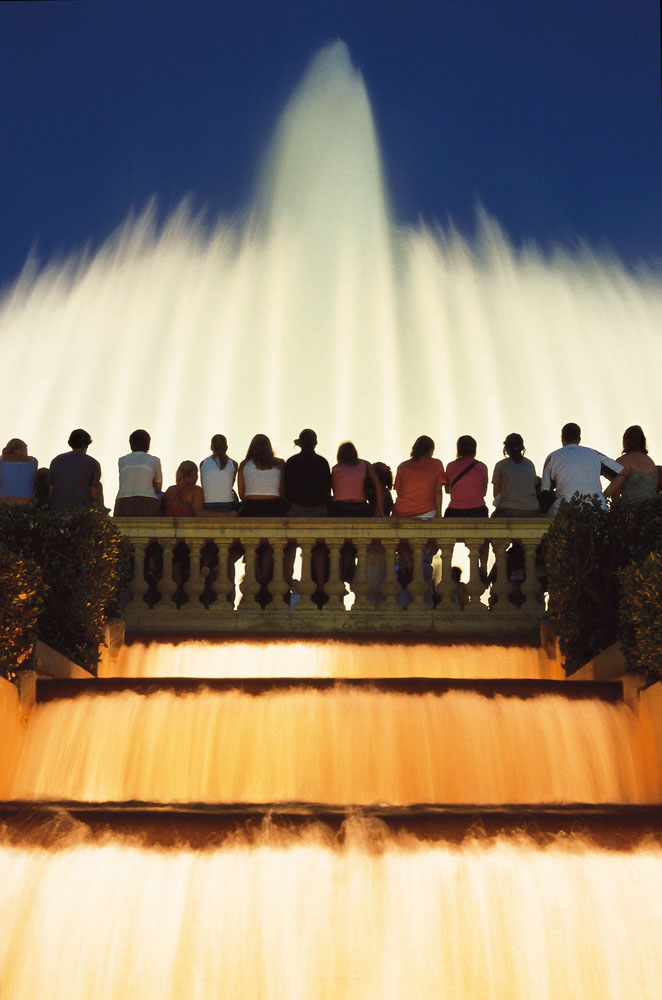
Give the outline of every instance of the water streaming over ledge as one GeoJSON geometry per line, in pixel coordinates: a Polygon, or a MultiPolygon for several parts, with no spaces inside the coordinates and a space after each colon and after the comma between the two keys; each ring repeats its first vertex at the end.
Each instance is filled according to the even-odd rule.
{"type": "Polygon", "coordinates": [[[662,368],[662,287],[655,271],[634,273],[586,248],[543,255],[534,245],[516,252],[495,221],[482,214],[477,239],[470,245],[451,229],[397,227],[387,201],[378,143],[366,89],[342,42],[320,52],[283,114],[266,161],[259,195],[242,222],[219,220],[210,231],[183,206],[160,228],[152,211],[127,222],[94,256],[53,263],[36,273],[31,266],[0,303],[0,345],[5,366],[14,373],[3,395],[16,434],[28,441],[43,464],[63,449],[72,426],[88,427],[105,474],[107,501],[114,497],[116,461],[135,426],[147,426],[170,483],[182,458],[201,459],[213,432],[227,433],[231,454],[240,459],[255,431],[268,431],[279,453],[287,456],[302,425],[316,427],[322,453],[333,457],[340,440],[350,437],[370,460],[402,461],[419,433],[431,434],[444,461],[453,457],[458,434],[473,433],[488,465],[500,457],[504,434],[519,429],[537,466],[558,442],[560,426],[570,418],[583,425],[584,440],[611,454],[618,451],[624,427],[639,421],[649,433],[653,455],[660,449],[656,372],[662,368]]]}
{"type": "MultiPolygon", "coordinates": [[[[151,847],[145,838],[93,830],[58,811],[44,816],[58,834],[26,845],[26,836],[0,830],[0,989],[3,1000],[90,1000],[174,1000],[224,995],[238,1000],[440,998],[619,1000],[629,992],[655,998],[662,976],[660,948],[662,853],[658,840],[643,838],[623,848],[604,846],[587,834],[485,836],[478,828],[457,840],[402,831],[371,818],[351,818],[338,830],[321,822],[270,824],[202,835],[198,846],[151,847]]],[[[330,803],[450,801],[454,802],[654,801],[650,739],[645,726],[624,704],[558,696],[489,698],[470,692],[414,696],[339,687],[328,691],[294,689],[258,696],[244,693],[237,691],[86,696],[37,705],[26,726],[3,730],[20,743],[14,789],[23,798],[113,799],[275,801],[280,797],[330,803]]],[[[357,677],[374,675],[378,660],[394,675],[423,673],[470,677],[480,662],[485,676],[505,676],[506,662],[499,647],[423,647],[419,669],[416,645],[388,647],[308,642],[309,667],[301,676],[341,676],[349,663],[357,677]]],[[[219,644],[212,660],[209,645],[199,645],[202,665],[196,672],[196,648],[187,643],[185,672],[206,677],[242,666],[243,675],[274,676],[286,653],[303,655],[297,644],[273,644],[277,662],[265,670],[265,650],[253,644],[219,644]]],[[[183,663],[156,645],[132,648],[123,668],[144,654],[143,676],[178,673],[183,663]]],[[[513,675],[535,679],[543,662],[536,649],[512,650],[513,675]]],[[[2,688],[2,720],[12,718],[12,693],[2,688]]]]}

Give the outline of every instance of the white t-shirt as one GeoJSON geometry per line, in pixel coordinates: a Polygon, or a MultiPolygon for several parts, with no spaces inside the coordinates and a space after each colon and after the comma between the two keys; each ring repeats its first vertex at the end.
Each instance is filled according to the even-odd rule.
{"type": "Polygon", "coordinates": [[[585,496],[598,495],[603,506],[607,506],[602,492],[601,477],[602,465],[616,474],[622,471],[622,466],[617,462],[592,449],[576,444],[568,444],[551,453],[546,459],[543,470],[541,486],[543,490],[550,490],[552,481],[556,482],[556,491],[558,499],[553,508],[555,512],[561,499],[570,500],[575,493],[585,496]]]}
{"type": "Polygon", "coordinates": [[[243,470],[245,493],[246,497],[257,495],[280,497],[281,467],[265,470],[259,470],[251,459],[245,463],[243,470]]]}
{"type": "Polygon", "coordinates": [[[159,458],[140,451],[136,451],[124,456],[119,459],[119,490],[116,498],[140,496],[155,498],[157,495],[153,486],[153,481],[162,482],[161,464],[159,458]]]}
{"type": "Polygon", "coordinates": [[[206,503],[221,503],[230,502],[234,499],[233,494],[233,483],[236,470],[236,466],[233,460],[228,458],[224,468],[220,469],[214,458],[210,456],[203,461],[200,466],[201,476],[201,483],[206,503]]]}

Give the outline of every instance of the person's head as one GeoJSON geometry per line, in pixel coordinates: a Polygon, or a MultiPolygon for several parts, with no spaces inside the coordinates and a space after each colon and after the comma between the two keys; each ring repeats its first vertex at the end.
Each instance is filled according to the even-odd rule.
{"type": "Polygon", "coordinates": [[[143,429],[136,429],[129,437],[129,443],[132,452],[143,452],[147,453],[149,450],[151,439],[149,433],[143,429]]]}
{"type": "Polygon", "coordinates": [[[184,460],[179,466],[176,473],[176,484],[179,485],[186,484],[191,485],[195,485],[197,481],[198,473],[197,467],[195,463],[189,460],[184,460]]]}
{"type": "Polygon", "coordinates": [[[633,425],[624,432],[622,445],[624,454],[632,452],[640,452],[644,454],[648,454],[646,443],[646,439],[642,428],[638,425],[633,425]]]}
{"type": "Polygon", "coordinates": [[[246,460],[252,460],[257,468],[263,470],[270,469],[275,466],[276,461],[270,440],[265,434],[256,434],[251,441],[246,454],[246,460]]]}
{"type": "Polygon", "coordinates": [[[216,434],[212,437],[210,445],[213,457],[218,467],[224,469],[228,461],[227,452],[228,445],[226,437],[221,434],[216,434]]]}
{"type": "Polygon", "coordinates": [[[15,439],[10,439],[2,450],[2,458],[10,461],[18,459],[27,458],[27,446],[25,442],[20,439],[14,438],[15,439]]]}
{"type": "Polygon", "coordinates": [[[503,454],[517,463],[521,462],[525,449],[523,439],[521,435],[517,433],[510,433],[505,439],[503,445],[503,454]]]}
{"type": "Polygon", "coordinates": [[[72,431],[69,437],[68,442],[69,447],[74,450],[86,450],[91,443],[92,439],[88,432],[81,428],[79,428],[72,431]]]}
{"type": "Polygon", "coordinates": [[[350,466],[356,466],[359,460],[357,451],[355,446],[351,441],[347,441],[340,444],[337,453],[337,462],[339,465],[350,466]]]}
{"type": "Polygon", "coordinates": [[[293,440],[295,445],[301,448],[302,451],[314,451],[317,444],[317,436],[315,431],[309,428],[304,428],[300,433],[297,439],[293,440]]]}
{"type": "Polygon", "coordinates": [[[477,449],[477,442],[471,435],[463,435],[457,439],[457,458],[460,459],[466,457],[475,457],[477,449]]]}
{"type": "Polygon", "coordinates": [[[561,432],[562,445],[575,444],[579,444],[581,437],[581,430],[578,424],[570,422],[564,425],[561,432]]]}
{"type": "Polygon", "coordinates": [[[434,440],[425,435],[422,435],[417,438],[412,447],[411,452],[411,458],[416,461],[423,457],[431,457],[434,452],[435,446],[434,440]]]}
{"type": "Polygon", "coordinates": [[[383,487],[389,490],[393,489],[393,476],[391,468],[386,464],[382,462],[372,463],[373,469],[383,487]]]}

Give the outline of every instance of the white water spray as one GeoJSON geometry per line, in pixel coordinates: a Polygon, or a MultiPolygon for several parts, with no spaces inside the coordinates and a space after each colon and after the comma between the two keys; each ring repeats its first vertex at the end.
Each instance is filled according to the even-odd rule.
{"type": "Polygon", "coordinates": [[[317,428],[321,452],[332,458],[341,439],[352,438],[365,458],[396,463],[407,457],[413,438],[424,432],[435,438],[440,458],[450,460],[458,434],[471,432],[479,441],[479,453],[491,466],[500,456],[504,435],[517,428],[537,466],[558,443],[560,426],[569,418],[582,424],[585,441],[615,455],[625,426],[640,422],[648,433],[653,456],[662,454],[655,374],[662,365],[662,288],[651,274],[634,274],[585,250],[544,256],[534,247],[517,253],[495,223],[483,215],[475,247],[450,230],[395,228],[386,197],[377,140],[365,87],[341,42],[319,53],[283,115],[263,170],[260,192],[244,228],[219,222],[210,233],[182,206],[159,231],[152,210],[128,223],[93,257],[49,266],[35,276],[28,268],[0,305],[0,343],[6,368],[15,374],[5,389],[6,436],[24,437],[43,465],[64,449],[71,428],[85,425],[95,440],[90,450],[104,466],[107,502],[114,497],[116,458],[127,450],[127,434],[137,426],[147,426],[169,484],[181,459],[204,457],[212,433],[226,432],[233,457],[241,458],[254,432],[268,432],[279,454],[288,455],[302,426],[317,428]]]}

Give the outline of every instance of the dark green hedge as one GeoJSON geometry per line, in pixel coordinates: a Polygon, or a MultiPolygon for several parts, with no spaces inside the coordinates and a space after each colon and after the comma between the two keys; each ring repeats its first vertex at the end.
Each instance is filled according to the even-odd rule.
{"type": "Polygon", "coordinates": [[[629,640],[628,611],[622,603],[622,589],[627,578],[630,597],[626,608],[634,607],[634,589],[644,577],[628,578],[625,572],[633,563],[642,563],[653,553],[662,552],[662,497],[638,503],[615,502],[608,511],[603,510],[597,499],[582,499],[575,497],[569,502],[563,502],[543,541],[549,581],[550,609],[558,624],[561,649],[565,658],[567,671],[571,673],[618,639],[627,638],[623,646],[630,670],[639,670],[633,640],[629,640]]]}
{"type": "MultiPolygon", "coordinates": [[[[65,513],[32,506],[27,507],[1,507],[0,512],[0,545],[9,556],[15,558],[17,569],[23,562],[36,565],[41,572],[40,595],[42,599],[36,624],[28,628],[26,635],[33,634],[83,667],[96,672],[99,645],[103,640],[106,616],[118,613],[118,595],[127,575],[129,548],[110,517],[98,508],[73,508],[65,513]]],[[[18,637],[23,625],[19,614],[14,634],[18,637]]]]}
{"type": "Polygon", "coordinates": [[[35,563],[0,544],[0,676],[12,678],[16,669],[28,654],[36,637],[36,630],[39,612],[43,601],[44,588],[41,570],[35,563]]]}

